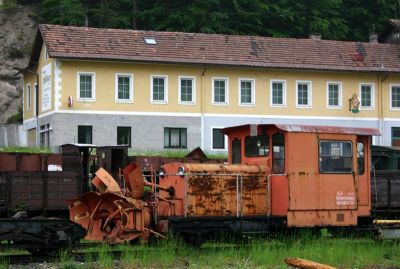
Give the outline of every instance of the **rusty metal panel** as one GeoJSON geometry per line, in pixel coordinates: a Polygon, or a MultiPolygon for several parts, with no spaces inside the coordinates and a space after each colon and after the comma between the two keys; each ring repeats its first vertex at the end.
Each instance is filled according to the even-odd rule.
{"type": "Polygon", "coordinates": [[[16,154],[6,153],[0,153],[0,171],[16,171],[17,169],[17,158],[16,154]]]}
{"type": "Polygon", "coordinates": [[[19,162],[18,166],[18,171],[31,171],[33,172],[38,171],[42,171],[42,159],[40,155],[38,154],[21,154],[20,153],[18,162],[19,162]]]}
{"type": "Polygon", "coordinates": [[[265,167],[253,165],[223,165],[201,164],[183,164],[187,171],[186,178],[186,204],[185,217],[210,216],[237,216],[260,215],[265,215],[269,214],[269,198],[267,170],[265,167]]]}

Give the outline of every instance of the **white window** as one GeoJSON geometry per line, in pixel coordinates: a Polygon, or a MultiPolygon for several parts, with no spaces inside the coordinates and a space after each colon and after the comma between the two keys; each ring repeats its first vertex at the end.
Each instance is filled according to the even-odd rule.
{"type": "Polygon", "coordinates": [[[229,98],[228,79],[226,78],[213,78],[212,83],[212,102],[213,104],[222,105],[227,105],[229,102],[229,98]]]}
{"type": "Polygon", "coordinates": [[[312,91],[311,82],[309,81],[296,81],[296,107],[301,108],[310,108],[312,105],[312,91]]]}
{"type": "Polygon", "coordinates": [[[331,109],[338,109],[342,108],[342,84],[339,82],[328,82],[327,85],[327,107],[331,109]]]}
{"type": "Polygon", "coordinates": [[[361,108],[365,110],[373,110],[374,108],[374,84],[366,83],[361,83],[360,86],[360,90],[359,94],[361,102],[361,108]]]}
{"type": "Polygon", "coordinates": [[[95,83],[96,85],[95,77],[95,73],[87,72],[78,72],[77,75],[77,92],[78,100],[81,101],[94,101],[95,99],[95,83]]]}
{"type": "Polygon", "coordinates": [[[115,98],[116,102],[120,102],[124,103],[124,102],[128,103],[132,103],[133,101],[133,75],[131,74],[116,74],[115,77],[115,98]]]}
{"type": "Polygon", "coordinates": [[[394,84],[390,85],[391,90],[390,97],[390,108],[393,110],[400,110],[400,84],[394,84]]]}
{"type": "Polygon", "coordinates": [[[255,104],[255,88],[254,83],[255,85],[255,80],[253,79],[239,79],[239,105],[246,106],[254,106],[255,104]]]}
{"type": "Polygon", "coordinates": [[[196,91],[195,82],[195,77],[185,77],[181,76],[183,77],[179,77],[179,98],[178,102],[181,104],[195,104],[196,91]]]}
{"type": "Polygon", "coordinates": [[[167,76],[163,75],[152,75],[151,78],[151,92],[150,96],[151,100],[150,99],[151,103],[162,104],[166,104],[168,101],[168,81],[167,76]]]}
{"type": "Polygon", "coordinates": [[[224,128],[211,128],[211,136],[212,150],[226,150],[227,148],[227,136],[222,133],[221,130],[224,128]]]}
{"type": "Polygon", "coordinates": [[[27,84],[26,87],[26,109],[29,110],[31,109],[31,88],[30,84],[27,84]]]}
{"type": "Polygon", "coordinates": [[[286,81],[271,80],[270,83],[270,106],[273,107],[285,107],[286,105],[286,81]]]}

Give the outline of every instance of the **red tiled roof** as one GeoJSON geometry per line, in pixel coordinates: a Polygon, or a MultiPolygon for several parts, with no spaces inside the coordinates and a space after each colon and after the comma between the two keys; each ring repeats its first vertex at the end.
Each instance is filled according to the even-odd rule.
{"type": "Polygon", "coordinates": [[[41,24],[39,28],[50,57],[74,59],[104,60],[167,63],[214,65],[224,65],[246,67],[279,68],[322,70],[400,72],[400,45],[392,44],[379,44],[322,40],[283,38],[276,38],[253,36],[243,36],[212,34],[169,32],[90,28],[41,24]],[[157,45],[146,44],[144,38],[155,38],[157,45]]]}

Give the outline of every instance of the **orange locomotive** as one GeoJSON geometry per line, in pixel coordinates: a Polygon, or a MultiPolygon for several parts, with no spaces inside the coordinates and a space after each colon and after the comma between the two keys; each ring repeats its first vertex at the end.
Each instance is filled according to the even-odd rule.
{"type": "Polygon", "coordinates": [[[223,133],[228,136],[229,146],[228,165],[200,164],[182,164],[174,163],[163,165],[159,185],[172,187],[175,191],[174,196],[162,191],[157,210],[159,230],[164,231],[171,229],[181,233],[203,235],[216,230],[224,229],[234,232],[264,232],[283,227],[319,227],[358,226],[370,224],[373,219],[370,215],[371,204],[370,185],[370,154],[371,136],[380,135],[377,130],[364,128],[347,128],[322,126],[266,125],[245,125],[223,129],[223,133]]]}
{"type": "Polygon", "coordinates": [[[104,170],[99,170],[93,182],[101,194],[90,192],[80,197],[69,200],[70,218],[87,229],[86,239],[124,242],[136,239],[147,240],[150,234],[162,235],[170,231],[181,234],[186,238],[198,240],[219,231],[226,231],[234,233],[264,233],[281,228],[310,227],[346,227],[367,226],[372,224],[370,185],[370,155],[371,136],[380,135],[376,129],[356,128],[345,128],[322,126],[304,126],[263,124],[259,125],[246,125],[222,129],[229,139],[229,164],[173,163],[163,165],[157,176],[152,178],[151,182],[145,181],[138,167],[133,164],[124,169],[125,188],[120,188],[104,170]],[[144,192],[144,186],[150,186],[152,191],[144,192]]]}

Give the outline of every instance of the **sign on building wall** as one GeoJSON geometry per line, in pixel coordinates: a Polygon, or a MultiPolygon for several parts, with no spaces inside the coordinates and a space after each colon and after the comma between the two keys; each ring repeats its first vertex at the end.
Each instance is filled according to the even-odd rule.
{"type": "Polygon", "coordinates": [[[51,64],[48,64],[42,68],[42,109],[40,110],[45,111],[51,109],[51,104],[52,80],[52,73],[51,64]]]}

